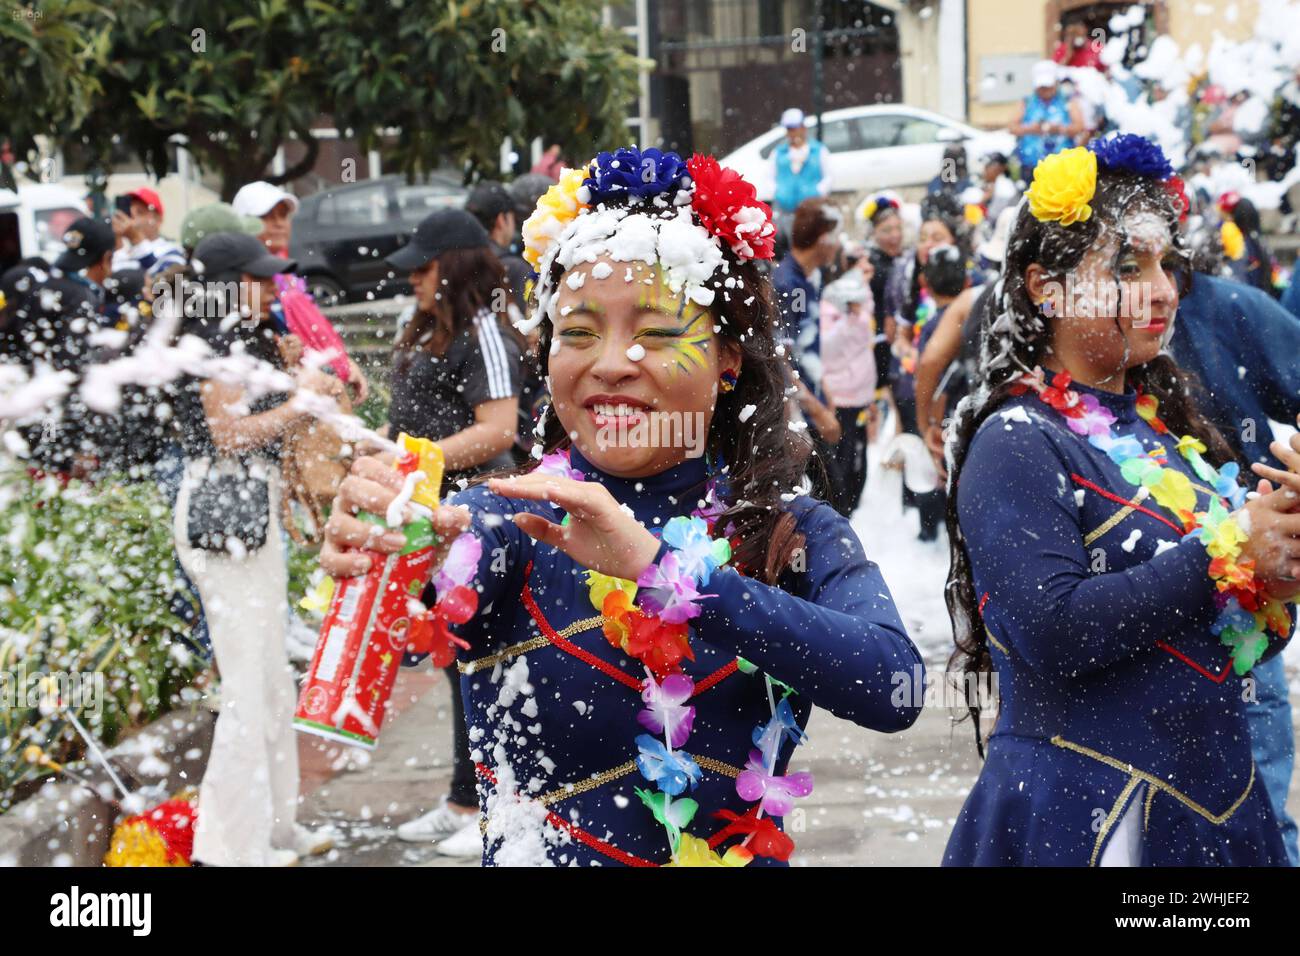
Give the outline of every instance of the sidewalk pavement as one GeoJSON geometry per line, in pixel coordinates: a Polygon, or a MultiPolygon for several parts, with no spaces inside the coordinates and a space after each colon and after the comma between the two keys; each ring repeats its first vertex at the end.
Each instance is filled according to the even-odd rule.
{"type": "MultiPolygon", "coordinates": [[[[809,742],[795,754],[794,769],[811,769],[817,782],[813,794],[787,820],[798,848],[791,864],[813,866],[938,865],[956,816],[979,770],[970,722],[952,723],[948,709],[927,706],[915,726],[902,734],[886,735],[872,732],[815,709],[809,727],[809,742]]],[[[386,723],[379,748],[371,755],[304,736],[300,748],[304,770],[302,822],[331,821],[346,837],[334,851],[303,864],[343,866],[392,865],[475,866],[479,861],[440,858],[431,847],[402,842],[395,835],[396,826],[432,807],[446,790],[450,777],[450,700],[442,673],[402,672],[396,692],[403,709],[386,723]]],[[[1300,813],[1300,776],[1296,774],[1289,804],[1292,814],[1300,813]]],[[[1292,669],[1293,707],[1300,716],[1300,691],[1292,669]]],[[[928,666],[941,669],[940,661],[930,660],[928,666]]]]}

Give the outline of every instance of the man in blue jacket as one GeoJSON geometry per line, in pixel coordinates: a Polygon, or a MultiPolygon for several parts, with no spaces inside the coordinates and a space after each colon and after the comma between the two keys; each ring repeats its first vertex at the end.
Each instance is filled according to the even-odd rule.
{"type": "MultiPolygon", "coordinates": [[[[1231,442],[1235,439],[1247,463],[1261,462],[1277,468],[1286,468],[1267,449],[1273,437],[1269,420],[1293,425],[1300,410],[1300,320],[1259,289],[1196,272],[1190,292],[1180,303],[1168,349],[1182,368],[1197,375],[1203,387],[1201,407],[1231,442]]],[[[1282,826],[1284,843],[1293,866],[1300,865],[1296,823],[1284,811],[1295,757],[1291,710],[1281,654],[1254,669],[1257,699],[1247,710],[1254,759],[1282,826]]]]}
{"type": "Polygon", "coordinates": [[[773,205],[778,229],[788,236],[795,209],[806,199],[824,197],[831,192],[831,175],[828,150],[820,141],[809,136],[804,115],[801,109],[791,108],[782,113],[781,124],[786,129],[786,139],[778,145],[773,154],[775,188],[773,205]]]}

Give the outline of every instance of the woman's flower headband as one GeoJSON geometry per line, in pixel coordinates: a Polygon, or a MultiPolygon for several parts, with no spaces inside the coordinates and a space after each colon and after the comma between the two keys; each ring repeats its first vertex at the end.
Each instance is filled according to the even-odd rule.
{"type": "MultiPolygon", "coordinates": [[[[720,165],[713,157],[696,154],[684,163],[677,153],[633,146],[600,154],[583,168],[564,170],[558,183],[548,190],[522,228],[525,259],[539,275],[538,315],[523,324],[534,328],[545,314],[547,274],[562,245],[576,239],[584,244],[581,255],[560,257],[566,267],[574,263],[563,260],[592,261],[596,254],[606,254],[619,261],[646,260],[652,255],[670,265],[660,251],[675,259],[670,250],[683,248],[663,242],[629,241],[621,254],[609,248],[614,232],[628,230],[630,239],[647,240],[646,227],[655,230],[669,222],[675,239],[681,239],[683,229],[700,229],[718,254],[703,254],[701,264],[710,263],[710,274],[720,261],[723,242],[740,260],[773,258],[776,231],[769,206],[757,199],[755,188],[734,170],[720,165]],[[577,220],[587,214],[603,218],[586,228],[578,227],[577,220]]],[[[697,275],[683,280],[692,287],[698,302],[704,295],[697,275]]],[[[677,262],[679,275],[700,272],[685,262],[677,262]]],[[[693,254],[701,253],[696,243],[687,243],[693,254]]]]}
{"type": "Polygon", "coordinates": [[[1065,226],[1089,220],[1092,214],[1091,202],[1095,195],[1098,171],[1123,172],[1161,182],[1179,207],[1180,215],[1186,212],[1187,200],[1182,184],[1159,146],[1146,138],[1131,134],[1120,134],[1091,142],[1087,147],[1076,147],[1046,157],[1036,166],[1028,197],[1031,213],[1041,221],[1053,221],[1065,226]]]}

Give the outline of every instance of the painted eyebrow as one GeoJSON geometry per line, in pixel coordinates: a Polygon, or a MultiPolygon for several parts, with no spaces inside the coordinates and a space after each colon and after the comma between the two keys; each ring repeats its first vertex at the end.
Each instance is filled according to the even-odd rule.
{"type": "Polygon", "coordinates": [[[583,312],[601,316],[605,315],[605,310],[603,306],[596,302],[588,300],[583,300],[575,304],[562,308],[561,312],[566,315],[579,312],[583,312]]]}

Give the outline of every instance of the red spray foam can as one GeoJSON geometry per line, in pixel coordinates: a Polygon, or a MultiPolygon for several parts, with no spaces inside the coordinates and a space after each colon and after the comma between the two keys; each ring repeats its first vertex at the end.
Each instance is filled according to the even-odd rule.
{"type": "MultiPolygon", "coordinates": [[[[337,583],[295,712],[294,725],[299,731],[371,750],[375,746],[402,657],[421,611],[420,596],[432,575],[432,557],[437,538],[431,522],[443,473],[442,449],[429,440],[401,434],[398,441],[404,452],[395,467],[406,476],[419,471],[424,475],[411,493],[409,507],[417,516],[400,528],[408,541],[400,552],[387,555],[371,552],[372,568],[364,575],[345,578],[337,583]]],[[[387,528],[385,517],[359,512],[358,518],[387,528]]]]}

